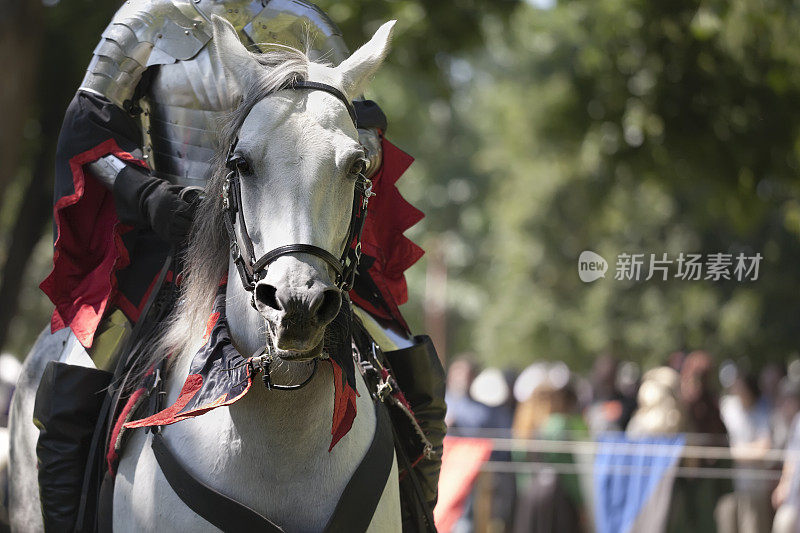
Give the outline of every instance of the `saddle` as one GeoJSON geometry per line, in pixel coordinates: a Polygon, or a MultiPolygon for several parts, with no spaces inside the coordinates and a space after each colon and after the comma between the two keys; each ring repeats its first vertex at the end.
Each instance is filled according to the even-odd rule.
{"type": "MultiPolygon", "coordinates": [[[[348,354],[352,353],[356,369],[362,374],[374,403],[379,423],[375,439],[364,461],[372,460],[356,470],[329,526],[329,531],[347,523],[347,530],[356,531],[367,526],[373,514],[365,512],[365,504],[371,500],[377,506],[381,493],[373,494],[376,471],[387,474],[392,462],[388,460],[388,469],[382,469],[378,457],[387,457],[385,445],[382,452],[378,441],[390,442],[399,461],[401,506],[404,531],[435,531],[432,513],[436,500],[439,467],[441,463],[441,443],[444,436],[444,373],[430,339],[425,336],[417,337],[413,346],[401,350],[382,352],[345,301],[350,318],[352,349],[348,345],[348,354]]],[[[83,485],[76,531],[111,531],[114,483],[117,463],[131,430],[124,426],[131,421],[148,417],[161,411],[164,394],[163,367],[151,369],[138,386],[131,386],[131,376],[140,374],[139,357],[157,331],[157,326],[170,312],[178,292],[170,274],[175,266],[169,258],[161,271],[142,315],[119,358],[94,434],[83,485]]],[[[144,429],[154,433],[153,450],[165,475],[175,491],[190,508],[225,531],[234,530],[280,531],[279,527],[252,510],[194,479],[169,450],[160,435],[158,426],[144,429]],[[203,512],[210,509],[212,516],[205,516],[203,512]]]]}

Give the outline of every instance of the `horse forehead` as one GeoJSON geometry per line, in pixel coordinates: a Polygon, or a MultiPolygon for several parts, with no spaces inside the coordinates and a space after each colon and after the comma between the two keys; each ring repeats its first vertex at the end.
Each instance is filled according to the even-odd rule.
{"type": "Polygon", "coordinates": [[[255,129],[263,131],[283,129],[285,125],[289,127],[318,125],[324,129],[343,131],[352,137],[356,137],[356,130],[345,103],[335,96],[325,91],[300,88],[302,89],[284,89],[266,97],[254,106],[242,124],[242,130],[255,129]]]}
{"type": "Polygon", "coordinates": [[[239,134],[241,147],[250,153],[252,157],[261,158],[278,155],[284,156],[301,151],[306,155],[314,154],[325,159],[350,151],[348,147],[357,143],[357,133],[342,102],[330,94],[320,91],[296,90],[298,91],[284,91],[268,97],[255,105],[243,123],[239,134]]]}

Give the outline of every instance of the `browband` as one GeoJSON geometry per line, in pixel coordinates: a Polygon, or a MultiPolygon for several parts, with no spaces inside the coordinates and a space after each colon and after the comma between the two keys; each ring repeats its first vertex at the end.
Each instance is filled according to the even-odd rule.
{"type": "Polygon", "coordinates": [[[353,122],[357,127],[357,121],[355,109],[353,105],[344,94],[340,90],[333,86],[319,82],[299,80],[294,80],[280,88],[283,89],[292,89],[290,90],[304,89],[317,90],[329,93],[344,103],[353,122]]]}

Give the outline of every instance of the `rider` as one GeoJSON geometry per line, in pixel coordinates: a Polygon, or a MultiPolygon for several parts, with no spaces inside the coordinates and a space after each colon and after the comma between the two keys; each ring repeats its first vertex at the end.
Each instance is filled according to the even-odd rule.
{"type": "MultiPolygon", "coordinates": [[[[40,286],[55,304],[51,329],[71,328],[70,339],[60,362],[49,364],[37,394],[34,416],[41,433],[37,445],[40,490],[45,530],[66,531],[74,528],[88,448],[102,402],[101,390],[111,381],[108,371],[141,315],[171,248],[185,241],[201,189],[210,177],[217,118],[234,105],[212,42],[211,15],[222,16],[233,24],[243,42],[257,50],[262,43],[278,42],[301,48],[310,46],[309,57],[337,64],[349,55],[340,31],[320,9],[301,0],[130,0],[123,5],[103,33],[81,85],[67,111],[58,143],[54,216],[57,235],[53,270],[40,286]]],[[[391,349],[416,347],[398,307],[407,297],[403,273],[423,252],[401,234],[422,216],[401,198],[392,185],[412,160],[383,139],[387,118],[373,101],[356,100],[359,137],[369,156],[368,174],[387,191],[369,203],[374,212],[390,212],[405,224],[389,224],[378,217],[369,217],[363,240],[364,253],[351,299],[370,314],[364,324],[391,349]]],[[[425,383],[419,391],[405,391],[408,398],[419,397],[416,414],[438,452],[444,433],[443,390],[426,357],[404,357],[408,367],[396,369],[397,375],[417,376],[405,388],[425,383]]],[[[431,508],[435,502],[440,460],[432,459],[421,463],[423,490],[431,508]]]]}

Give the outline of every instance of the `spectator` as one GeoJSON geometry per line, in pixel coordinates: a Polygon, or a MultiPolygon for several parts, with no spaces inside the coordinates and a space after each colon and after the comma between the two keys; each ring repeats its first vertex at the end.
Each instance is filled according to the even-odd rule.
{"type": "Polygon", "coordinates": [[[786,376],[786,372],[784,366],[777,363],[772,362],[766,364],[762,369],[759,375],[759,387],[761,392],[759,400],[764,406],[772,412],[779,400],[779,393],[781,380],[786,376]]]}
{"type": "MultiPolygon", "coordinates": [[[[518,487],[519,496],[514,524],[514,533],[551,532],[555,531],[567,533],[584,531],[586,517],[581,513],[583,497],[578,476],[572,473],[557,473],[556,469],[545,468],[531,476],[520,476],[518,487]]],[[[515,434],[520,438],[537,438],[545,440],[568,440],[585,438],[588,434],[587,427],[577,409],[577,398],[569,369],[564,363],[557,363],[547,368],[545,377],[526,403],[540,401],[540,409],[529,409],[519,412],[515,420],[515,434]],[[536,420],[525,420],[524,416],[534,416],[536,420]]],[[[515,458],[519,460],[557,464],[574,464],[573,455],[566,453],[516,453],[515,458]]]]}
{"type": "MultiPolygon", "coordinates": [[[[787,419],[782,412],[781,407],[783,403],[782,387],[786,373],[785,366],[777,363],[768,363],[759,374],[759,385],[761,392],[759,401],[765,409],[770,410],[770,425],[772,436],[772,447],[776,449],[784,449],[787,443],[792,418],[787,419]]],[[[773,467],[780,467],[779,463],[774,463],[773,467]]]]}
{"type": "Polygon", "coordinates": [[[737,376],[732,388],[733,394],[722,398],[720,409],[723,421],[728,432],[731,450],[737,472],[734,478],[734,492],[723,496],[718,503],[715,512],[715,518],[719,533],[757,533],[769,531],[772,520],[772,511],[769,498],[770,488],[768,480],[755,476],[753,470],[764,467],[763,459],[771,447],[770,414],[765,405],[759,402],[760,395],[757,379],[753,375],[737,376]]]}
{"type": "Polygon", "coordinates": [[[470,388],[476,375],[476,366],[468,356],[462,356],[452,361],[448,368],[446,395],[447,412],[445,420],[450,429],[464,430],[462,434],[469,434],[471,429],[490,427],[492,413],[489,407],[474,400],[470,395],[470,388]]]}
{"type": "Polygon", "coordinates": [[[726,428],[722,421],[718,406],[718,399],[710,383],[713,372],[713,362],[711,357],[706,351],[693,351],[686,358],[681,371],[680,396],[688,417],[689,431],[699,434],[709,435],[709,441],[700,444],[723,445],[726,441],[723,437],[726,433],[726,428]]]}
{"type": "MultiPolygon", "coordinates": [[[[719,400],[712,385],[714,366],[712,358],[706,351],[693,351],[684,357],[680,375],[680,398],[687,417],[687,430],[691,433],[688,443],[695,445],[728,446],[726,430],[721,418],[718,405],[719,400]]],[[[668,531],[677,533],[689,530],[713,532],[716,528],[712,511],[722,495],[732,492],[731,480],[713,478],[701,479],[678,477],[675,481],[669,520],[668,531]]],[[[682,460],[682,466],[708,468],[728,466],[723,461],[716,459],[687,458],[682,460]]]]}
{"type": "Polygon", "coordinates": [[[622,395],[616,386],[618,363],[617,359],[608,353],[599,357],[595,362],[592,373],[593,400],[586,412],[586,420],[592,434],[614,431],[624,431],[635,408],[635,401],[622,395]]]}
{"type": "MultiPolygon", "coordinates": [[[[446,421],[450,430],[455,430],[454,434],[465,436],[483,436],[479,430],[492,429],[509,429],[511,424],[513,400],[506,378],[500,370],[492,368],[486,369],[476,376],[476,367],[468,356],[462,356],[453,361],[448,368],[446,399],[448,407],[446,421]]],[[[491,502],[491,497],[482,498],[476,491],[477,483],[465,504],[463,515],[453,527],[454,532],[473,532],[478,513],[478,502],[491,502]]],[[[508,476],[498,476],[488,485],[492,494],[498,489],[506,493],[510,490],[512,494],[508,498],[513,502],[513,480],[508,476]]],[[[511,511],[498,505],[495,509],[489,509],[484,518],[495,524],[509,518],[511,511]]],[[[509,453],[494,451],[490,460],[501,461],[510,461],[509,453]]]]}
{"type": "MultiPolygon", "coordinates": [[[[498,430],[496,436],[505,438],[510,434],[515,404],[511,389],[511,384],[516,376],[503,372],[496,368],[486,368],[474,379],[470,387],[470,397],[489,408],[489,418],[484,429],[498,430]]],[[[516,480],[513,473],[494,472],[481,474],[485,477],[481,486],[489,493],[480,495],[484,504],[481,508],[485,520],[490,521],[486,525],[491,531],[499,533],[506,530],[506,525],[510,525],[513,519],[516,496],[516,480]]],[[[489,460],[509,463],[511,459],[511,452],[502,450],[494,450],[489,460]]]]}
{"type": "Polygon", "coordinates": [[[772,503],[776,511],[772,529],[773,533],[795,533],[800,530],[800,483],[800,468],[798,468],[798,454],[800,454],[800,406],[800,382],[789,378],[784,378],[779,388],[780,394],[778,402],[778,411],[782,417],[792,419],[785,448],[786,454],[780,480],[772,495],[772,503]]]}
{"type": "Polygon", "coordinates": [[[679,399],[680,380],[677,372],[669,367],[658,367],[645,373],[638,395],[638,407],[630,421],[626,431],[629,437],[638,437],[675,434],[685,432],[687,424],[681,403],[679,399]]]}

